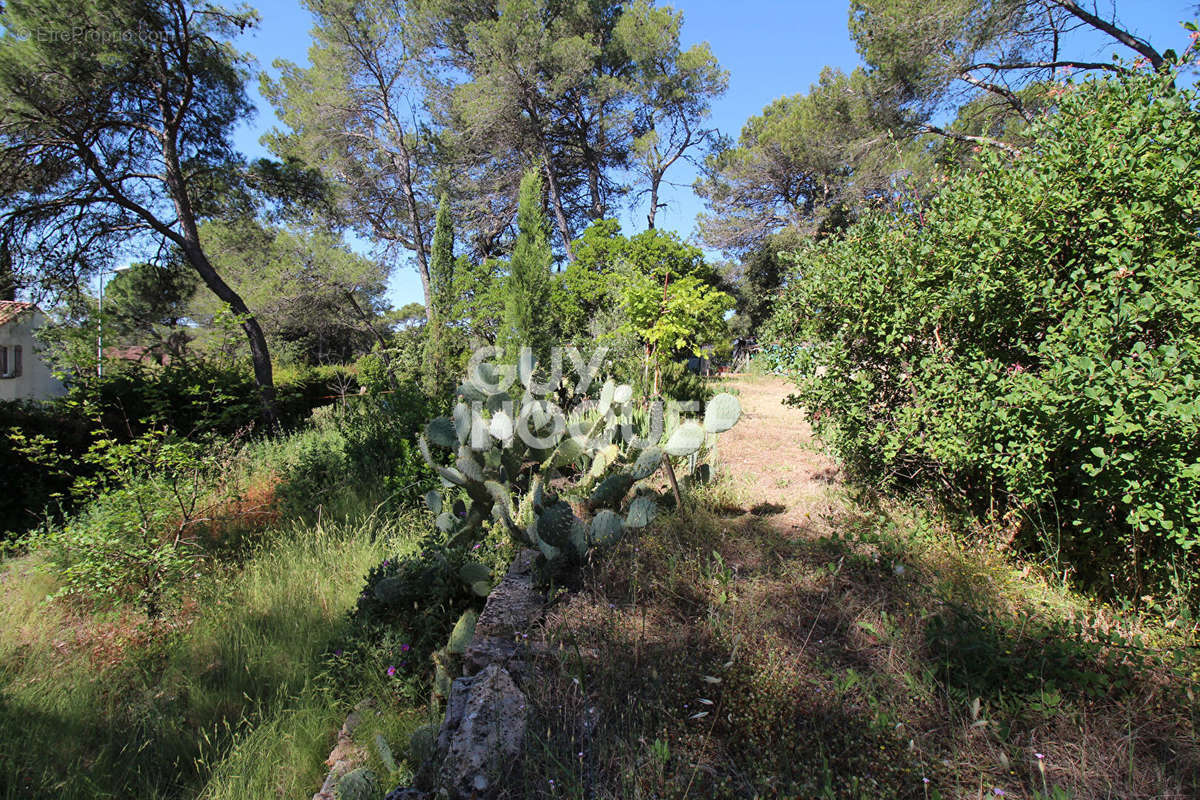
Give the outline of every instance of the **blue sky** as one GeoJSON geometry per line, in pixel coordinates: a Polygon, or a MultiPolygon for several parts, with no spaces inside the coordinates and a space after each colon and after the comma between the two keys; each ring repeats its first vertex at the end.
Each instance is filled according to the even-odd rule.
{"type": "MultiPolygon", "coordinates": [[[[730,72],[729,91],[713,105],[713,124],[725,134],[736,137],[746,119],[780,96],[806,92],[826,64],[848,71],[860,63],[847,31],[847,4],[798,0],[680,0],[672,4],[684,13],[683,44],[707,41],[721,65],[730,72]]],[[[279,58],[305,64],[309,41],[310,15],[296,0],[259,0],[256,4],[262,20],[258,30],[242,38],[238,45],[256,56],[260,67],[274,75],[271,63],[279,58]]],[[[1117,4],[1123,22],[1161,49],[1184,47],[1187,38],[1178,23],[1195,17],[1196,0],[1122,0],[1117,4]]],[[[691,238],[696,214],[704,209],[690,188],[695,175],[690,165],[678,164],[666,177],[675,184],[664,193],[668,207],[659,212],[655,225],[691,238]]],[[[257,139],[278,123],[268,103],[259,96],[255,85],[251,91],[260,111],[255,119],[237,132],[238,147],[251,156],[266,155],[257,139]]],[[[400,266],[393,273],[388,294],[395,307],[421,298],[420,284],[412,269],[400,266]]],[[[645,208],[624,209],[621,218],[626,234],[645,228],[645,208]]],[[[1104,52],[1098,38],[1091,46],[1102,56],[1104,52]]],[[[1111,8],[1108,2],[1100,1],[1101,11],[1111,8]]]]}

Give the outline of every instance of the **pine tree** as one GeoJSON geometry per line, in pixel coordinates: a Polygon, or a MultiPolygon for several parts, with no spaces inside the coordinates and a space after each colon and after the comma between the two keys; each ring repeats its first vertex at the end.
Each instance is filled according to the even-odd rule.
{"type": "Polygon", "coordinates": [[[515,363],[522,346],[529,346],[540,363],[547,364],[551,342],[551,267],[553,256],[548,240],[548,226],[543,207],[543,186],[539,171],[530,169],[521,180],[518,205],[518,234],[504,287],[504,314],[498,344],[504,348],[504,360],[515,363]]]}

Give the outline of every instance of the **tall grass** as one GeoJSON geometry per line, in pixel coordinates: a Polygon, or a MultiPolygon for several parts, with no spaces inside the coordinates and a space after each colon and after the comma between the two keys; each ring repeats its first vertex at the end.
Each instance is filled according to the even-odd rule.
{"type": "Polygon", "coordinates": [[[356,698],[355,677],[331,675],[325,655],[345,633],[347,616],[368,566],[404,550],[418,528],[415,518],[360,515],[341,522],[286,525],[252,548],[240,566],[224,566],[169,618],[153,621],[131,610],[96,612],[42,600],[56,586],[36,569],[37,555],[16,559],[0,567],[0,751],[0,798],[193,797],[216,775],[207,797],[300,796],[313,790],[341,716],[356,698]]]}

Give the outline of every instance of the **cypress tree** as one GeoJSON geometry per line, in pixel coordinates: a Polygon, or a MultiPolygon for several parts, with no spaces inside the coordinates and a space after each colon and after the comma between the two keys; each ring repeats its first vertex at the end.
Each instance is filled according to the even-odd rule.
{"type": "Polygon", "coordinates": [[[548,239],[548,224],[543,208],[543,186],[539,171],[530,169],[521,180],[518,207],[518,233],[503,290],[504,314],[498,342],[504,349],[504,360],[514,364],[522,346],[529,346],[540,363],[547,365],[551,343],[551,268],[553,256],[548,239]]]}
{"type": "Polygon", "coordinates": [[[450,373],[452,359],[450,331],[448,327],[450,312],[453,302],[452,292],[454,265],[453,251],[454,231],[447,197],[443,194],[440,200],[436,217],[429,264],[431,313],[429,333],[426,346],[428,368],[426,372],[426,388],[433,394],[452,377],[450,373]]]}

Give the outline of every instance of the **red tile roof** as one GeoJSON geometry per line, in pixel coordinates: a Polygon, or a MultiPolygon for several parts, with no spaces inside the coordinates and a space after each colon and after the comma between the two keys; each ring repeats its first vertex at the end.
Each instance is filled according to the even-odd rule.
{"type": "Polygon", "coordinates": [[[33,310],[37,307],[32,303],[19,301],[0,301],[0,325],[6,324],[14,320],[25,312],[33,310]]]}

